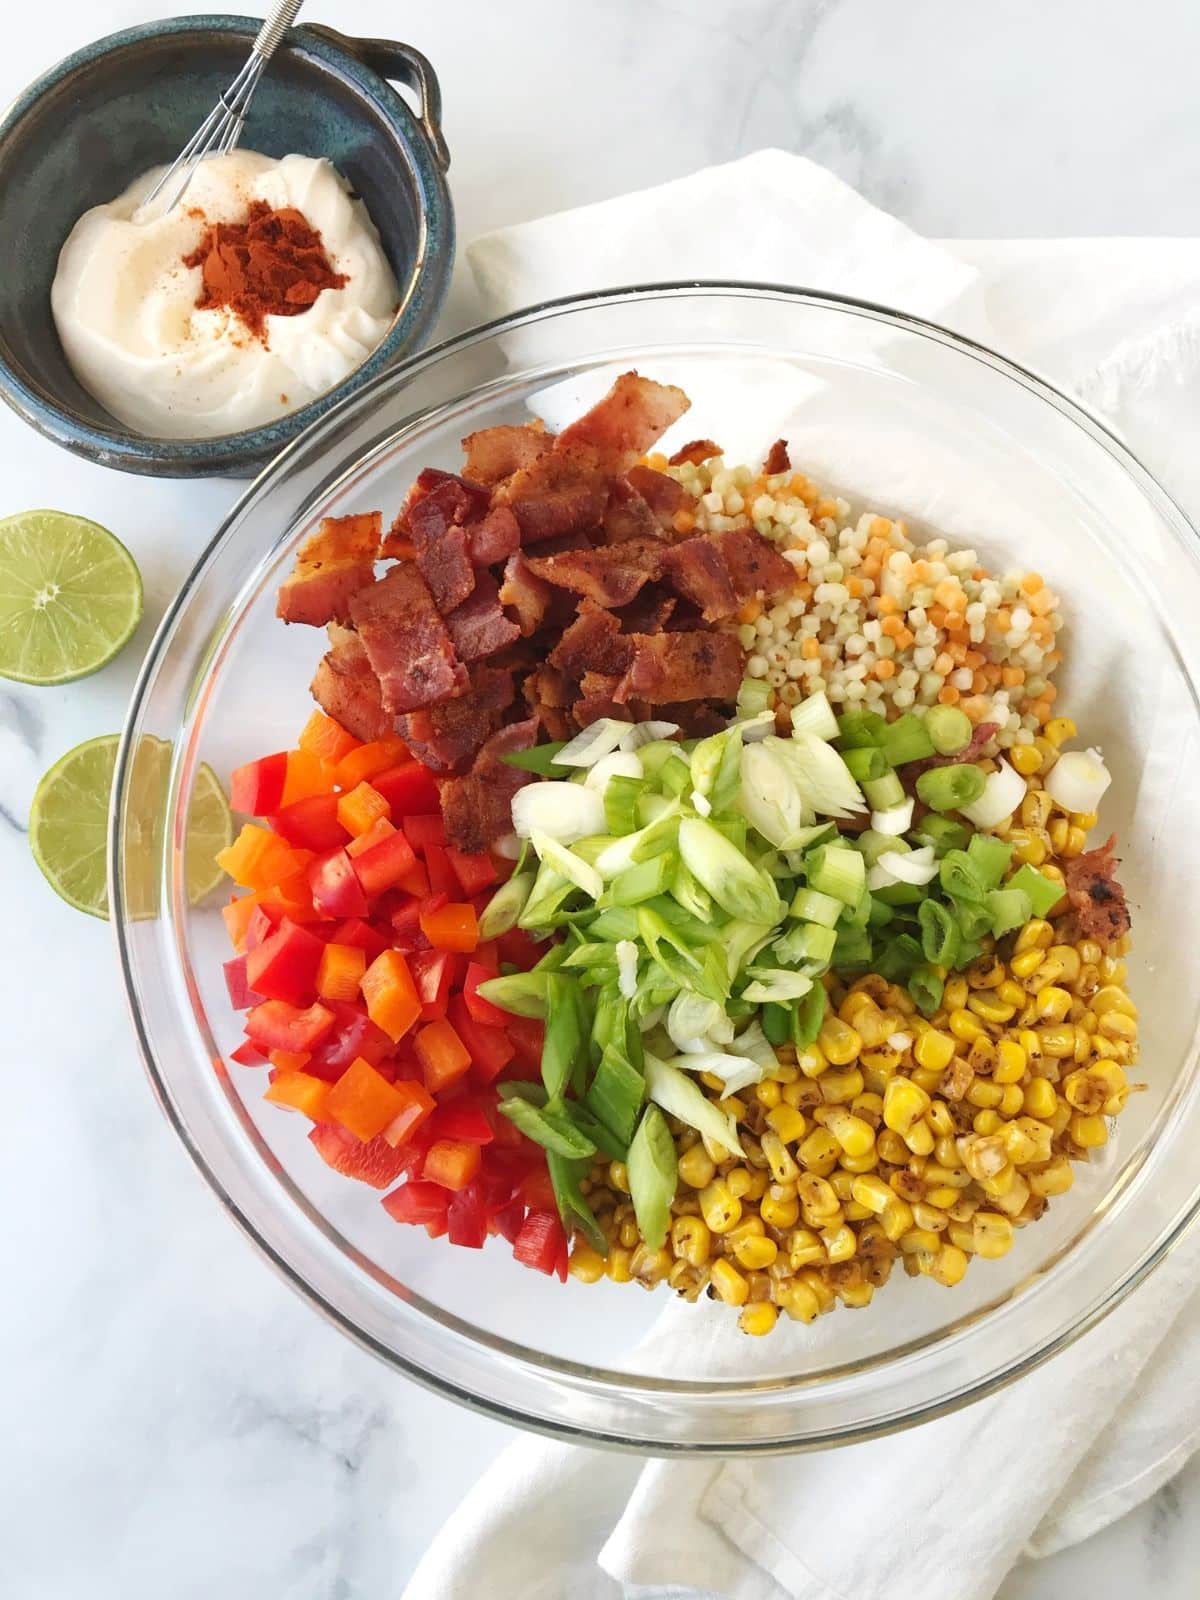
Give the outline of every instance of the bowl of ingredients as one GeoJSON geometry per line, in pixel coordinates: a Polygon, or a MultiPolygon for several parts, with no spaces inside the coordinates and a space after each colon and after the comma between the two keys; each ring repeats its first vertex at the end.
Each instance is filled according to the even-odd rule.
{"type": "Polygon", "coordinates": [[[323,412],[428,338],[446,291],[455,253],[437,77],[418,50],[392,41],[351,39],[319,26],[290,32],[255,93],[238,149],[202,163],[179,205],[139,205],[244,64],[259,24],[248,17],[191,16],[135,27],[96,42],[58,64],[19,97],[0,125],[0,216],[6,236],[22,239],[22,250],[0,293],[0,393],[29,423],[75,452],[119,469],[164,476],[250,475],[323,412]],[[388,79],[407,84],[420,99],[415,114],[388,79]]]}
{"type": "Polygon", "coordinates": [[[1176,1241],[1198,1207],[1197,955],[1176,927],[1199,886],[1196,537],[1168,498],[1103,426],[1040,380],[946,331],[872,306],[773,287],[684,285],[551,304],[459,338],[382,379],[295,444],[234,511],[166,617],[136,694],[118,762],[110,877],[125,980],[144,1055],[163,1108],[221,1201],[293,1285],[383,1360],[453,1396],[533,1428],[656,1450],[762,1451],[865,1438],[975,1399],[1062,1347],[1118,1302],[1176,1241]],[[216,904],[189,904],[184,840],[215,773],[228,784],[237,823],[216,904]],[[146,828],[143,750],[159,761],[166,826],[146,828]]]}

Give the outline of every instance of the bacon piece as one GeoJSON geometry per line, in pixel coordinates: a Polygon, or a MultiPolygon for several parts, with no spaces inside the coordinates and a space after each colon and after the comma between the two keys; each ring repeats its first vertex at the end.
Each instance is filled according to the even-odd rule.
{"type": "Polygon", "coordinates": [[[624,636],[633,654],[613,698],[624,705],[636,697],[656,706],[669,703],[701,700],[734,701],[743,675],[743,652],[735,635],[709,631],[624,636]]]}
{"type": "Polygon", "coordinates": [[[626,478],[619,477],[612,480],[608,504],[604,514],[603,531],[605,542],[611,545],[634,539],[655,538],[659,535],[660,523],[650,505],[626,478]]]}
{"type": "Polygon", "coordinates": [[[424,517],[426,542],[436,537],[439,526],[460,525],[483,516],[488,508],[490,497],[488,488],[459,475],[427,467],[419,473],[384,541],[382,553],[385,557],[405,555],[408,542],[417,543],[414,534],[414,515],[419,524],[424,517]]]}
{"type": "Polygon", "coordinates": [[[660,384],[631,371],[619,376],[607,395],[587,412],[568,426],[559,437],[556,452],[578,445],[589,446],[628,465],[650,449],[663,433],[690,408],[690,399],[677,387],[660,384]]]}
{"type": "Polygon", "coordinates": [[[383,738],[393,731],[391,721],[383,707],[380,686],[363,646],[357,635],[349,630],[339,630],[332,647],[321,660],[311,685],[311,692],[320,706],[359,739],[367,742],[383,738]]]}
{"type": "Polygon", "coordinates": [[[686,463],[698,465],[711,458],[721,454],[721,447],[710,439],[700,439],[688,442],[673,453],[669,458],[669,465],[676,466],[686,463]]]}
{"type": "Polygon", "coordinates": [[[384,709],[392,715],[439,703],[464,691],[469,682],[428,587],[417,568],[406,561],[393,567],[382,580],[355,596],[349,608],[372,667],[380,681],[384,709]]]}
{"type": "Polygon", "coordinates": [[[527,675],[523,688],[527,703],[551,739],[569,738],[574,729],[568,712],[578,692],[578,685],[558,669],[546,663],[527,675]]]}
{"type": "MultiPolygon", "coordinates": [[[[683,738],[699,738],[723,731],[728,725],[728,713],[705,701],[660,704],[652,709],[654,717],[678,723],[683,738]]],[[[636,720],[642,720],[640,708],[636,720]]]]}
{"type": "Polygon", "coordinates": [[[589,600],[583,600],[575,621],[564,632],[549,656],[550,664],[559,668],[576,681],[582,680],[586,672],[610,673],[619,676],[627,670],[632,654],[634,641],[642,636],[621,634],[619,621],[612,613],[602,609],[589,600]]]}
{"type": "Polygon", "coordinates": [[[498,425],[469,434],[461,441],[465,454],[464,474],[467,478],[481,484],[494,485],[521,469],[528,467],[555,444],[555,435],[546,431],[544,423],[538,419],[523,425],[498,425]]]}
{"type": "Polygon", "coordinates": [[[557,446],[534,461],[529,467],[519,470],[494,490],[494,504],[510,507],[518,520],[523,543],[531,543],[599,526],[608,501],[609,483],[593,450],[564,449],[557,446]]]}
{"type": "Polygon", "coordinates": [[[781,474],[791,469],[791,464],[787,441],[781,437],[773,443],[764,461],[763,471],[765,475],[770,476],[781,474]]]}
{"type": "Polygon", "coordinates": [[[491,508],[480,522],[468,524],[465,529],[468,556],[476,566],[491,566],[506,560],[519,549],[521,540],[520,526],[513,512],[503,505],[491,508]]]}
{"type": "Polygon", "coordinates": [[[500,606],[498,584],[487,570],[477,573],[474,590],[470,597],[446,616],[446,626],[459,659],[466,664],[494,654],[520,638],[520,628],[506,616],[500,606]]]}
{"type": "Polygon", "coordinates": [[[398,731],[414,756],[435,773],[453,772],[467,764],[497,727],[501,715],[513,701],[515,691],[511,672],[484,666],[475,672],[470,690],[459,697],[435,706],[411,712],[399,719],[398,731]]]}
{"type": "Polygon", "coordinates": [[[693,537],[670,547],[665,559],[665,573],[679,592],[699,607],[705,620],[714,621],[733,615],[739,605],[756,595],[770,595],[791,589],[796,581],[792,567],[766,539],[750,529],[734,529],[720,533],[693,537]]]}
{"type": "Polygon", "coordinates": [[[557,587],[569,589],[606,607],[621,606],[632,600],[646,583],[660,574],[665,548],[658,539],[631,539],[622,543],[588,550],[577,550],[547,557],[528,558],[528,566],[535,576],[557,587]]]}
{"type": "Polygon", "coordinates": [[[793,589],[796,582],[795,569],[780,554],[773,543],[749,528],[736,528],[709,536],[715,541],[730,572],[734,588],[740,603],[755,596],[770,596],[793,589]]]}
{"type": "Polygon", "coordinates": [[[332,621],[347,621],[351,596],[373,581],[382,531],[382,517],[377,512],[322,519],[316,532],[300,546],[293,571],[279,588],[276,615],[285,621],[321,627],[332,621]]]}
{"type": "Polygon", "coordinates": [[[1066,862],[1064,870],[1068,896],[1081,936],[1108,944],[1129,932],[1131,921],[1124,890],[1115,877],[1116,861],[1114,854],[1116,839],[1115,833],[1101,846],[1066,862]]]}
{"type": "Polygon", "coordinates": [[[480,751],[469,774],[446,781],[441,787],[442,812],[449,842],[466,853],[478,853],[489,849],[497,840],[512,832],[511,807],[513,795],[534,775],[504,763],[500,756],[534,745],[538,732],[538,720],[532,717],[524,721],[510,724],[489,738],[480,751]]]}
{"type": "Polygon", "coordinates": [[[499,596],[502,605],[511,606],[516,613],[521,633],[527,637],[534,633],[543,620],[551,595],[550,587],[532,573],[524,556],[517,552],[507,560],[499,596]]]}
{"type": "Polygon", "coordinates": [[[674,518],[678,512],[694,510],[697,503],[696,498],[671,476],[642,465],[631,467],[627,475],[628,484],[649,504],[659,526],[667,532],[674,532],[674,518]]]}
{"type": "Polygon", "coordinates": [[[671,619],[678,603],[675,597],[664,593],[657,584],[647,584],[633,601],[619,610],[622,631],[626,633],[656,633],[662,631],[671,619]]]}

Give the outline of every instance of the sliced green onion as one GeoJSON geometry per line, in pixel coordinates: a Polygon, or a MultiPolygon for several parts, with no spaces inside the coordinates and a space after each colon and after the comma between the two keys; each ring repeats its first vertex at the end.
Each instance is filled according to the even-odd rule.
{"type": "Polygon", "coordinates": [[[775,1047],[790,1043],[792,1039],[792,1012],[790,1006],[776,1003],[768,1003],[763,1006],[761,1013],[761,1026],[768,1041],[775,1047]]]}
{"type": "Polygon", "coordinates": [[[938,870],[939,879],[946,894],[956,899],[963,898],[978,902],[982,900],[987,886],[975,861],[968,852],[960,850],[950,850],[941,859],[938,870]]]}
{"type": "Polygon", "coordinates": [[[515,873],[496,891],[479,919],[479,936],[481,941],[489,941],[509,931],[515,926],[530,896],[537,875],[532,871],[515,873]]]}
{"type": "Polygon", "coordinates": [[[556,771],[555,758],[564,746],[562,741],[536,745],[526,749],[504,753],[500,758],[504,763],[521,770],[545,777],[556,771]]]}
{"type": "MultiPolygon", "coordinates": [[[[882,809],[876,809],[872,800],[871,832],[899,838],[911,828],[914,809],[914,802],[912,796],[903,796],[899,802],[882,809]]],[[[880,780],[881,784],[887,780],[880,780]]]]}
{"type": "Polygon", "coordinates": [[[840,844],[819,845],[807,858],[807,878],[809,887],[840,901],[845,905],[856,905],[866,884],[866,868],[864,858],[856,849],[840,844]]]}
{"type": "Polygon", "coordinates": [[[634,864],[612,879],[605,890],[603,901],[605,905],[624,906],[635,906],[667,891],[671,886],[676,870],[676,858],[670,854],[662,854],[634,864]]]}
{"type": "MultiPolygon", "coordinates": [[[[669,892],[684,910],[703,921],[712,921],[714,909],[712,898],[682,863],[677,863],[669,892]]],[[[673,857],[663,857],[664,860],[673,860],[673,857]]]]}
{"type": "Polygon", "coordinates": [[[858,748],[881,744],[887,727],[885,719],[877,713],[864,710],[853,710],[842,714],[838,719],[838,740],[843,749],[858,748]]]}
{"type": "Polygon", "coordinates": [[[641,831],[632,850],[632,860],[639,861],[650,859],[656,855],[666,853],[674,854],[677,848],[678,825],[679,819],[675,812],[671,809],[641,831]]]}
{"type": "Polygon", "coordinates": [[[542,1079],[551,1100],[561,1096],[570,1082],[578,1075],[580,1063],[586,1060],[586,1042],[591,1029],[584,1026],[583,997],[578,983],[560,972],[546,977],[546,1021],[541,1062],[542,1079]]]}
{"type": "Polygon", "coordinates": [[[639,1230],[649,1249],[658,1250],[664,1242],[678,1180],[678,1168],[675,1144],[665,1117],[657,1106],[649,1105],[644,1112],[628,1151],[626,1165],[630,1194],[639,1230]]]}
{"type": "Polygon", "coordinates": [[[489,979],[479,985],[479,992],[484,999],[513,1015],[544,1020],[547,1014],[548,985],[552,974],[536,970],[489,979]]]}
{"type": "Polygon", "coordinates": [[[1003,888],[993,889],[986,895],[986,906],[991,919],[991,930],[996,939],[1022,926],[1033,916],[1031,899],[1025,891],[1010,885],[1003,888]]]}
{"type": "Polygon", "coordinates": [[[1047,877],[1027,862],[1005,884],[1006,889],[1023,891],[1029,897],[1033,918],[1044,918],[1062,897],[1065,891],[1062,884],[1047,877]]]}
{"type": "Polygon", "coordinates": [[[594,1143],[598,1152],[613,1160],[624,1161],[629,1142],[620,1140],[582,1101],[572,1099],[563,1102],[563,1109],[580,1132],[594,1143]]]}
{"type": "Polygon", "coordinates": [[[645,1077],[649,1097],[669,1115],[674,1116],[732,1154],[746,1158],[733,1119],[707,1098],[697,1084],[685,1073],[647,1051],[645,1055],[645,1077]]]}
{"type": "Polygon", "coordinates": [[[771,879],[753,865],[720,831],[701,819],[687,818],[680,821],[678,832],[679,851],[684,863],[698,881],[731,916],[753,922],[773,924],[783,916],[783,905],[771,879]]]}
{"type": "Polygon", "coordinates": [[[682,991],[671,1003],[665,1023],[667,1033],[678,1050],[687,1053],[712,1044],[727,1044],[733,1039],[733,1026],[722,1007],[710,998],[690,991],[682,991]]]}
{"type": "Polygon", "coordinates": [[[607,1047],[603,1053],[585,1097],[587,1106],[599,1120],[627,1145],[632,1136],[646,1090],[645,1080],[619,1048],[607,1047]]]}
{"type": "Polygon", "coordinates": [[[602,716],[585,728],[559,750],[555,764],[561,767],[587,768],[615,750],[630,730],[631,722],[602,716]]]}
{"type": "Polygon", "coordinates": [[[677,746],[658,772],[656,780],[665,793],[678,797],[692,787],[690,768],[687,758],[677,746]]]}
{"type": "Polygon", "coordinates": [[[593,900],[598,899],[604,891],[604,880],[599,872],[575,853],[549,835],[535,830],[530,835],[533,846],[540,860],[579,888],[593,900]]]}
{"type": "Polygon", "coordinates": [[[890,938],[883,947],[875,963],[875,971],[889,982],[905,982],[910,974],[925,961],[922,945],[911,934],[901,933],[890,938]]]}
{"type": "Polygon", "coordinates": [[[928,736],[936,752],[943,755],[956,755],[970,744],[973,734],[973,727],[967,714],[955,706],[935,705],[928,710],[924,720],[928,736]]]}
{"type": "Polygon", "coordinates": [[[931,846],[924,846],[917,850],[892,850],[882,852],[868,874],[866,881],[868,889],[875,891],[897,883],[922,887],[930,882],[937,876],[938,864],[931,846]]]}
{"type": "Polygon", "coordinates": [[[747,854],[747,825],[744,817],[731,815],[721,816],[714,815],[711,819],[711,825],[735,846],[742,855],[747,854]]]}
{"type": "Polygon", "coordinates": [[[631,907],[608,907],[597,913],[589,924],[589,932],[593,938],[606,940],[615,943],[623,939],[638,939],[639,931],[636,909],[631,907]]]}
{"type": "Polygon", "coordinates": [[[941,1004],[944,990],[944,979],[930,964],[922,964],[913,971],[907,982],[908,991],[921,1013],[927,1017],[934,1015],[941,1004]]]}
{"type": "Polygon", "coordinates": [[[737,693],[736,702],[736,710],[739,718],[749,718],[760,714],[770,708],[773,702],[774,691],[766,679],[758,679],[747,676],[742,681],[737,693]]]}
{"type": "Polygon", "coordinates": [[[881,899],[879,893],[871,893],[870,898],[870,906],[867,925],[872,931],[876,931],[888,925],[895,920],[895,913],[890,905],[881,899]]]}
{"type": "Polygon", "coordinates": [[[976,765],[967,763],[929,769],[918,777],[916,787],[918,797],[933,810],[939,812],[959,810],[977,800],[983,792],[986,780],[984,772],[976,765]]]}
{"type": "Polygon", "coordinates": [[[640,758],[636,753],[617,750],[604,756],[585,772],[584,785],[604,795],[615,778],[644,781],[645,775],[640,758]]]}
{"type": "MultiPolygon", "coordinates": [[[[902,784],[897,774],[889,770],[877,778],[869,778],[862,782],[863,793],[872,812],[883,812],[902,807],[906,801],[906,795],[902,784]]],[[[907,802],[911,809],[911,801],[907,802]]]]}
{"type": "Polygon", "coordinates": [[[953,899],[953,913],[963,939],[956,959],[958,967],[966,964],[964,954],[967,945],[975,943],[991,930],[991,914],[987,905],[974,899],[953,899]]]}
{"type": "Polygon", "coordinates": [[[881,888],[871,889],[873,903],[880,903],[889,907],[904,907],[921,903],[928,892],[925,887],[898,881],[881,888]]]}
{"type": "Polygon", "coordinates": [[[1011,863],[1013,845],[1001,839],[984,834],[975,834],[967,846],[967,856],[974,866],[980,882],[985,891],[993,890],[999,885],[1011,863]]]}
{"type": "Polygon", "coordinates": [[[618,775],[610,778],[604,788],[603,797],[605,821],[608,833],[618,836],[631,834],[639,830],[638,800],[645,787],[645,781],[628,776],[618,775]]]}
{"type": "Polygon", "coordinates": [[[792,771],[806,805],[819,815],[847,818],[867,808],[857,784],[850,773],[841,754],[828,743],[808,735],[800,735],[788,740],[778,741],[780,752],[792,771]]]}
{"type": "Polygon", "coordinates": [[[1061,754],[1044,780],[1044,788],[1057,805],[1070,812],[1095,812],[1113,779],[1098,750],[1090,749],[1085,751],[1069,751],[1061,754]]]}
{"type": "Polygon", "coordinates": [[[585,1163],[569,1159],[561,1154],[547,1150],[547,1166],[560,1216],[568,1232],[575,1226],[583,1233],[589,1244],[602,1255],[606,1256],[609,1248],[608,1241],[580,1187],[580,1181],[587,1171],[585,1163]]]}
{"type": "Polygon", "coordinates": [[[837,738],[840,731],[838,720],[833,712],[825,691],[818,690],[808,696],[799,704],[792,708],[791,721],[794,734],[807,735],[826,741],[837,738]]]}
{"type": "Polygon", "coordinates": [[[584,1159],[595,1154],[596,1148],[593,1142],[576,1127],[565,1114],[548,1106],[539,1108],[523,1097],[515,1095],[502,1100],[498,1108],[521,1132],[548,1151],[572,1159],[584,1159]]]}
{"type": "Polygon", "coordinates": [[[886,725],[881,738],[882,751],[892,767],[896,767],[927,758],[934,754],[935,746],[925,720],[908,711],[893,722],[886,725]]]}
{"type": "Polygon", "coordinates": [[[570,781],[546,781],[526,785],[518,790],[512,801],[513,828],[519,836],[530,838],[536,833],[551,837],[561,843],[570,843],[586,836],[603,833],[605,826],[603,797],[594,791],[570,781]]]}
{"type": "Polygon", "coordinates": [[[793,1007],[792,1022],[792,1041],[796,1048],[802,1050],[811,1045],[817,1038],[827,1009],[828,997],[823,984],[818,983],[793,1007]]]}
{"type": "Polygon", "coordinates": [[[812,922],[798,924],[770,946],[781,965],[802,967],[809,973],[821,972],[830,964],[838,934],[832,926],[812,922]]]}
{"type": "Polygon", "coordinates": [[[994,770],[986,776],[983,792],[977,800],[961,807],[963,815],[979,829],[992,829],[1011,817],[1023,800],[1027,792],[1026,781],[1002,758],[994,770]]]}
{"type": "Polygon", "coordinates": [[[873,942],[866,927],[849,924],[839,927],[836,933],[836,941],[831,964],[835,970],[870,967],[873,957],[873,942]]]}
{"type": "Polygon", "coordinates": [[[844,901],[809,887],[801,887],[796,892],[789,909],[789,915],[802,921],[816,923],[826,927],[834,927],[844,908],[844,901]]]}
{"type": "Polygon", "coordinates": [[[749,968],[751,979],[742,992],[742,999],[758,1004],[789,1002],[806,996],[813,983],[813,979],[802,973],[776,968],[749,968]]]}
{"type": "Polygon", "coordinates": [[[959,927],[949,909],[930,896],[922,902],[918,910],[918,920],[921,930],[921,944],[926,961],[934,966],[949,967],[955,966],[961,942],[959,927]]]}
{"type": "Polygon", "coordinates": [[[939,857],[952,849],[965,849],[971,836],[970,830],[963,822],[929,812],[914,828],[914,835],[923,842],[932,845],[939,857]]]}
{"type": "Polygon", "coordinates": [[[677,742],[666,739],[657,739],[639,746],[636,751],[647,779],[656,781],[663,765],[681,749],[677,742]]]}
{"type": "Polygon", "coordinates": [[[884,778],[890,771],[889,765],[882,751],[877,746],[864,746],[849,749],[841,753],[841,759],[853,778],[861,785],[869,781],[877,781],[884,778]]]}
{"type": "Polygon", "coordinates": [[[901,837],[871,829],[866,829],[853,840],[853,845],[863,857],[867,867],[873,867],[884,853],[909,851],[912,847],[901,837]]]}
{"type": "Polygon", "coordinates": [[[670,721],[653,719],[631,725],[622,740],[620,746],[621,750],[641,752],[643,747],[649,743],[667,740],[679,732],[679,724],[670,721]]]}
{"type": "Polygon", "coordinates": [[[741,783],[738,805],[751,826],[771,844],[780,847],[811,823],[812,813],[807,807],[796,777],[780,752],[781,741],[768,738],[744,748],[741,766],[741,783]]]}
{"type": "Polygon", "coordinates": [[[707,800],[712,810],[720,811],[726,809],[735,799],[739,791],[740,769],[743,747],[741,731],[735,727],[700,741],[691,755],[690,766],[693,794],[699,794],[707,800]]]}

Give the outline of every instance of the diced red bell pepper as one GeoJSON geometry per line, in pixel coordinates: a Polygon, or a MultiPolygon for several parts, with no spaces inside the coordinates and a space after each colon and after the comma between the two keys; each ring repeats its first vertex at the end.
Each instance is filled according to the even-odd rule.
{"type": "Polygon", "coordinates": [[[384,1032],[373,1023],[358,1004],[335,1002],[330,1007],[336,1022],[335,1029],[312,1054],[307,1070],[331,1082],[335,1081],[356,1058],[361,1057],[377,1068],[394,1048],[392,1042],[384,1032]]]}
{"type": "Polygon", "coordinates": [[[559,1216],[553,1210],[531,1210],[514,1242],[513,1253],[516,1260],[547,1275],[553,1275],[558,1269],[560,1255],[566,1251],[566,1236],[559,1216]]]}
{"type": "Polygon", "coordinates": [[[450,1023],[445,1020],[436,1020],[425,1025],[414,1036],[413,1049],[424,1070],[426,1088],[435,1095],[465,1075],[470,1068],[471,1058],[469,1051],[450,1023]]]}
{"type": "Polygon", "coordinates": [[[431,813],[439,810],[440,804],[437,784],[431,772],[418,762],[408,760],[371,775],[371,785],[389,801],[393,817],[403,817],[416,813],[431,813]]]}
{"type": "Polygon", "coordinates": [[[277,909],[273,906],[270,912],[260,904],[255,907],[246,927],[245,948],[248,952],[260,946],[274,931],[282,919],[282,915],[271,915],[277,909]]]}
{"type": "Polygon", "coordinates": [[[465,1000],[461,994],[451,995],[447,1008],[447,1017],[470,1053],[474,1078],[484,1083],[490,1083],[513,1061],[515,1050],[505,1030],[476,1022],[467,1009],[465,1000]]]}
{"type": "Polygon", "coordinates": [[[427,952],[430,948],[429,942],[420,926],[421,903],[415,899],[406,897],[404,903],[391,913],[391,924],[394,931],[393,945],[405,952],[427,952]]]}
{"type": "Polygon", "coordinates": [[[437,1183],[410,1178],[407,1182],[384,1197],[380,1202],[394,1221],[419,1225],[445,1223],[451,1199],[450,1192],[437,1183]]]}
{"type": "Polygon", "coordinates": [[[347,1130],[336,1123],[322,1121],[310,1131],[308,1137],[327,1164],[340,1174],[362,1181],[377,1189],[384,1189],[397,1180],[406,1170],[405,1158],[401,1152],[394,1149],[380,1136],[363,1143],[347,1130]]]}
{"type": "Polygon", "coordinates": [[[389,946],[389,940],[368,923],[360,918],[350,918],[340,923],[332,933],[331,942],[355,946],[364,950],[367,956],[368,963],[389,946]]]}
{"type": "Polygon", "coordinates": [[[497,943],[493,940],[479,944],[473,954],[473,959],[475,963],[485,968],[490,976],[498,976],[500,971],[500,955],[497,943]]]}
{"type": "Polygon", "coordinates": [[[475,1021],[495,1027],[507,1027],[514,1020],[511,1015],[489,1001],[478,992],[480,984],[495,976],[495,972],[473,959],[468,965],[463,984],[463,993],[468,1011],[475,1021]]]}
{"type": "Polygon", "coordinates": [[[445,847],[434,844],[428,844],[423,853],[425,866],[429,877],[431,895],[444,894],[448,900],[454,899],[460,892],[458,880],[453,870],[445,847]]]}
{"type": "Polygon", "coordinates": [[[502,1207],[492,1212],[490,1220],[493,1230],[511,1244],[515,1242],[522,1228],[526,1215],[526,1207],[519,1198],[514,1198],[502,1207]]]}
{"type": "Polygon", "coordinates": [[[495,941],[501,961],[524,971],[531,969],[546,952],[548,945],[534,940],[526,930],[515,927],[498,937],[495,941]]]}
{"type": "Polygon", "coordinates": [[[555,1212],[556,1204],[553,1188],[544,1160],[540,1165],[532,1168],[523,1175],[518,1184],[518,1193],[531,1212],[546,1211],[555,1212]]]}
{"type": "Polygon", "coordinates": [[[405,815],[402,822],[403,830],[417,853],[421,853],[431,844],[445,846],[447,837],[442,815],[438,812],[430,814],[421,813],[405,815]]]}
{"type": "Polygon", "coordinates": [[[398,883],[397,888],[404,890],[407,894],[420,900],[426,899],[430,892],[429,877],[423,862],[417,857],[413,865],[398,883]]]}
{"type": "Polygon", "coordinates": [[[464,953],[474,952],[478,944],[478,923],[473,905],[463,902],[450,902],[434,910],[429,910],[427,901],[420,918],[420,926],[433,948],[464,953]]]}
{"type": "Polygon", "coordinates": [[[469,854],[447,846],[447,855],[463,893],[468,897],[478,894],[496,883],[498,879],[497,869],[490,855],[486,853],[469,854]]]}
{"type": "Polygon", "coordinates": [[[461,958],[453,952],[429,949],[414,952],[408,958],[408,965],[422,1003],[421,1020],[434,1021],[445,1016],[451,988],[461,968],[461,958]]]}
{"type": "Polygon", "coordinates": [[[224,975],[231,1004],[235,1010],[246,1010],[258,1003],[265,997],[250,988],[246,978],[246,955],[240,955],[225,962],[223,966],[224,975]]]}
{"type": "Polygon", "coordinates": [[[395,1092],[401,1099],[402,1103],[394,1118],[384,1130],[383,1135],[390,1145],[397,1146],[409,1140],[417,1130],[431,1118],[436,1108],[436,1102],[421,1083],[402,1078],[395,1085],[395,1092]]]}
{"type": "Polygon", "coordinates": [[[335,1019],[333,1011],[318,1002],[304,1009],[284,1001],[271,999],[257,1006],[249,1013],[246,1023],[246,1033],[251,1041],[266,1050],[311,1051],[333,1026],[335,1019]]]}
{"type": "Polygon", "coordinates": [[[230,779],[230,806],[235,811],[258,817],[266,816],[279,810],[282,802],[288,767],[288,753],[283,751],[249,762],[233,770],[230,779]]]}
{"type": "Polygon", "coordinates": [[[434,1139],[448,1139],[483,1145],[493,1143],[494,1132],[487,1116],[479,1105],[465,1098],[437,1108],[430,1125],[434,1139]]]}
{"type": "Polygon", "coordinates": [[[345,845],[349,836],[337,818],[338,795],[331,793],[324,793],[307,797],[279,811],[271,819],[274,830],[293,846],[309,849],[320,853],[345,845]]]}
{"type": "Polygon", "coordinates": [[[475,1179],[454,1195],[449,1206],[447,1216],[449,1241],[453,1244],[468,1248],[481,1249],[488,1235],[488,1221],[480,1181],[475,1179]]]}
{"type": "Polygon", "coordinates": [[[482,1161],[480,1145],[459,1141],[443,1139],[434,1142],[426,1155],[423,1170],[423,1177],[456,1191],[463,1189],[478,1173],[482,1161]]]}
{"type": "Polygon", "coordinates": [[[545,1032],[544,1023],[537,1019],[514,1016],[506,1016],[506,1030],[514,1048],[516,1059],[521,1067],[538,1075],[540,1071],[545,1032]]]}
{"type": "Polygon", "coordinates": [[[309,865],[307,876],[315,908],[325,917],[343,919],[364,917],[368,911],[368,900],[353,863],[344,847],[338,847],[318,857],[309,865]]]}
{"type": "Polygon", "coordinates": [[[376,844],[354,857],[353,865],[363,889],[370,898],[397,885],[417,862],[414,852],[403,832],[396,830],[376,844]]]}
{"type": "Polygon", "coordinates": [[[246,1041],[230,1053],[230,1059],[242,1066],[251,1067],[266,1065],[268,1056],[251,1041],[246,1041]]]}
{"type": "Polygon", "coordinates": [[[317,972],[325,946],[323,941],[308,929],[283,918],[275,932],[246,955],[246,982],[251,990],[265,999],[286,1001],[296,1006],[304,1006],[314,999],[317,972]]]}

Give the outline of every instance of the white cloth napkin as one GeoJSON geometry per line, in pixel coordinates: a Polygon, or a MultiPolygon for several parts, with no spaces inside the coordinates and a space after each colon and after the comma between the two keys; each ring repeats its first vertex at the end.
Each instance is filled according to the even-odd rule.
{"type": "MultiPolygon", "coordinates": [[[[1088,1536],[1156,1490],[1200,1444],[1200,1390],[1193,1377],[1200,1350],[1200,1237],[1192,1236],[1107,1320],[1068,1350],[1004,1391],[955,1414],[896,1436],[815,1454],[759,1461],[649,1461],[525,1437],[505,1452],[468,1495],[415,1573],[405,1599],[616,1600],[635,1592],[746,1600],[988,1600],[1020,1555],[1045,1555],[1088,1536]]],[[[1108,416],[1182,500],[1200,516],[1200,465],[1192,442],[1200,415],[1200,320],[1189,312],[1200,267],[1200,243],[1157,241],[1152,255],[1131,241],[945,246],[923,240],[802,157],[768,151],[661,187],[488,235],[468,251],[488,316],[578,289],[696,277],[758,279],[847,292],[934,318],[1052,372],[1108,416]]],[[[668,1306],[643,1350],[668,1350],[689,1307],[668,1306]]],[[[714,1339],[714,1364],[730,1359],[714,1339]]],[[[754,1356],[740,1340],[742,1366],[754,1356]]]]}

